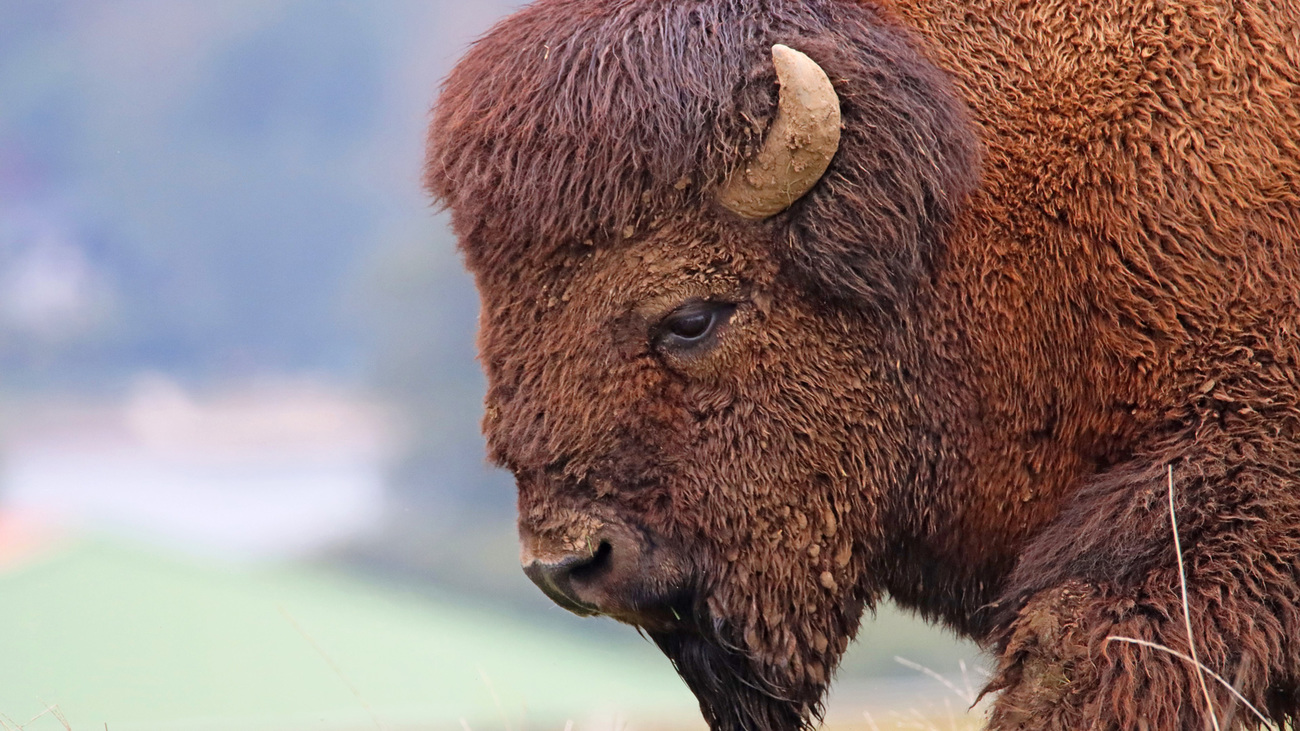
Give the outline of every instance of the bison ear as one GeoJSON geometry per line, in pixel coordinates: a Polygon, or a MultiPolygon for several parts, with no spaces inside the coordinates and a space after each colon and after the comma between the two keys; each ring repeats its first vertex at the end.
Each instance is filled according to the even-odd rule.
{"type": "Polygon", "coordinates": [[[775,246],[790,271],[822,299],[851,302],[886,312],[904,307],[941,252],[943,236],[978,181],[978,140],[966,106],[945,74],[918,52],[904,29],[880,25],[870,30],[867,41],[823,43],[813,38],[802,44],[834,81],[842,123],[833,160],[805,194],[774,219],[775,246]]]}

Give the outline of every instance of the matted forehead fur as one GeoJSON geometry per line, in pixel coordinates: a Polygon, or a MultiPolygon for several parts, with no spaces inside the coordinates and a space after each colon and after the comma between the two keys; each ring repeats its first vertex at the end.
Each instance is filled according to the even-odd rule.
{"type": "Polygon", "coordinates": [[[474,45],[445,82],[429,134],[426,182],[433,195],[450,209],[469,267],[480,275],[537,266],[567,246],[618,242],[685,211],[714,207],[717,186],[759,146],[776,107],[778,91],[769,49],[781,42],[808,54],[827,72],[841,100],[844,129],[839,152],[819,186],[770,223],[769,241],[790,272],[826,296],[893,308],[905,297],[935,252],[939,229],[950,217],[975,179],[975,144],[970,125],[942,74],[923,58],[897,22],[867,3],[824,0],[542,0],[505,19],[474,45]]]}

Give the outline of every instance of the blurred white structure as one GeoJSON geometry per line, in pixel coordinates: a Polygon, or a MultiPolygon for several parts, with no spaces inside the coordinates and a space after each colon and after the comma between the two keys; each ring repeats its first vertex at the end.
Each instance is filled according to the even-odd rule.
{"type": "Polygon", "coordinates": [[[101,321],[112,306],[111,293],[73,238],[55,222],[56,217],[33,211],[5,210],[0,228],[0,336],[30,338],[39,341],[60,341],[81,333],[101,321]]]}
{"type": "Polygon", "coordinates": [[[383,512],[382,467],[390,435],[383,410],[365,399],[308,382],[258,384],[198,397],[161,376],[146,376],[121,402],[95,405],[25,404],[7,409],[5,455],[0,464],[0,509],[98,531],[105,531],[233,560],[294,558],[320,551],[378,526],[383,512]]]}

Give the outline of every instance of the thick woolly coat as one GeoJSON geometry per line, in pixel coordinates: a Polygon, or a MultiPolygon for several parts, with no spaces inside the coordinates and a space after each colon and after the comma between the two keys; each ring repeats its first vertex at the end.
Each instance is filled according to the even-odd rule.
{"type": "MultiPolygon", "coordinates": [[[[1128,636],[1189,653],[1167,497],[1171,473],[1195,647],[1201,660],[1277,721],[1300,718],[1300,5],[1292,0],[900,0],[876,3],[767,0],[542,0],[499,25],[473,48],[447,82],[430,131],[429,188],[449,209],[484,298],[481,347],[491,386],[484,425],[494,458],[520,476],[521,530],[575,537],[592,515],[633,522],[693,552],[669,573],[691,585],[705,640],[655,635],[696,692],[714,728],[792,728],[809,720],[863,609],[884,594],[983,642],[1000,656],[993,728],[1205,728],[1208,712],[1194,667],[1166,652],[1110,638],[1128,636]],[[778,41],[805,51],[829,73],[845,112],[842,146],[819,186],[774,220],[749,224],[717,209],[716,188],[758,145],[777,98],[766,49],[778,41]],[[655,303],[668,292],[727,293],[741,303],[711,365],[643,357],[616,293],[655,303]]],[[[1210,684],[1214,706],[1232,724],[1250,720],[1223,688],[1210,684]]]]}

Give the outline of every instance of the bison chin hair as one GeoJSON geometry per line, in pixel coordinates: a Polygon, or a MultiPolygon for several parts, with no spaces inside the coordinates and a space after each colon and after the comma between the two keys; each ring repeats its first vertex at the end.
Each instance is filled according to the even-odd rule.
{"type": "Polygon", "coordinates": [[[792,731],[809,727],[822,712],[820,700],[824,687],[809,687],[805,684],[774,682],[769,669],[761,668],[744,650],[724,639],[725,629],[717,622],[706,634],[698,631],[646,632],[669,659],[699,702],[702,713],[711,731],[792,731]]]}

